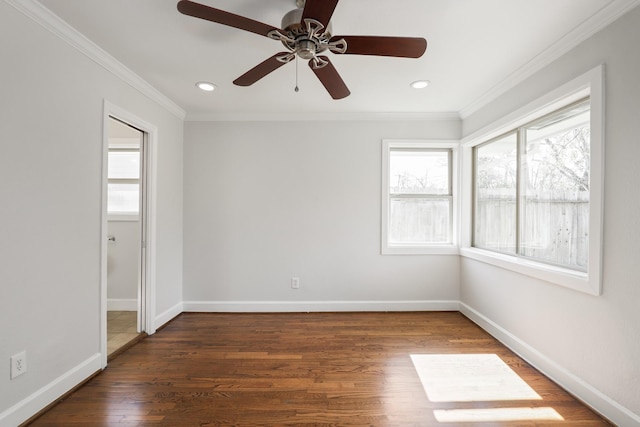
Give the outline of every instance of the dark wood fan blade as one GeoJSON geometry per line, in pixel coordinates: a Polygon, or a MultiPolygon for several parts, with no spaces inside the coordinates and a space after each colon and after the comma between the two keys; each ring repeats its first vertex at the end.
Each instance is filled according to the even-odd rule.
{"type": "Polygon", "coordinates": [[[313,64],[314,60],[309,61],[309,65],[331,96],[334,99],[342,99],[350,95],[350,92],[346,85],[327,56],[319,56],[318,58],[326,62],[326,66],[319,68],[314,68],[313,64]]]}
{"type": "Polygon", "coordinates": [[[279,57],[288,55],[289,53],[285,52],[281,52],[264,61],[241,76],[234,81],[233,83],[239,86],[250,86],[270,73],[283,66],[287,62],[283,62],[277,59],[279,57]]]}
{"type": "Polygon", "coordinates": [[[413,58],[419,58],[425,53],[427,46],[427,41],[422,38],[396,37],[370,36],[335,36],[329,41],[334,42],[344,38],[347,46],[345,54],[368,55],[413,58]]]}
{"type": "Polygon", "coordinates": [[[339,0],[306,0],[306,1],[302,16],[302,22],[307,18],[316,20],[322,23],[326,27],[330,20],[339,0]]]}
{"type": "Polygon", "coordinates": [[[247,31],[252,32],[264,36],[268,36],[269,32],[278,29],[267,24],[238,15],[201,4],[186,0],[180,0],[177,5],[178,10],[183,14],[195,17],[247,31]]]}

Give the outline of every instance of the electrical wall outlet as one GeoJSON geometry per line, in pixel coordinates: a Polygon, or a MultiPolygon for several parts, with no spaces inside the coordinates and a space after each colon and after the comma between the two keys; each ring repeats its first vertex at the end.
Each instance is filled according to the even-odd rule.
{"type": "Polygon", "coordinates": [[[11,369],[11,373],[10,378],[13,379],[27,372],[27,368],[26,351],[23,351],[19,353],[14,355],[10,359],[11,369]]]}
{"type": "Polygon", "coordinates": [[[291,282],[291,288],[294,289],[299,289],[300,287],[300,278],[298,277],[292,277],[291,282]]]}

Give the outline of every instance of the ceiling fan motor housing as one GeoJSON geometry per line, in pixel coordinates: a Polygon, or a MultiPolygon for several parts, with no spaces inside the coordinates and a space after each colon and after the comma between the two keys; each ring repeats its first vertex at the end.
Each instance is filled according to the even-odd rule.
{"type": "MultiPolygon", "coordinates": [[[[302,8],[298,8],[292,10],[285,14],[281,21],[281,28],[287,32],[298,33],[306,31],[302,22],[303,10],[302,8]]],[[[323,34],[326,34],[329,39],[331,35],[331,23],[329,22],[324,30],[323,34]]]]}
{"type": "MultiPolygon", "coordinates": [[[[302,21],[303,11],[302,7],[291,11],[285,14],[281,22],[281,27],[289,40],[281,39],[283,45],[293,52],[297,53],[300,58],[307,60],[314,58],[317,54],[326,50],[328,42],[331,37],[331,26],[330,22],[325,28],[320,22],[309,20],[302,21]]],[[[304,7],[304,0],[302,2],[304,7]]]]}

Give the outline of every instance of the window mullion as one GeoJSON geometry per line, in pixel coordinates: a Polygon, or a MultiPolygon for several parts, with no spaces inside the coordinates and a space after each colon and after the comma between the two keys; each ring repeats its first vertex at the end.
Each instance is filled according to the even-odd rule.
{"type": "Polygon", "coordinates": [[[478,192],[477,189],[477,185],[478,181],[477,177],[478,161],[478,146],[472,148],[472,161],[471,174],[472,178],[471,193],[472,206],[471,209],[471,232],[470,241],[471,247],[476,247],[477,243],[476,228],[477,220],[478,222],[477,215],[478,204],[477,197],[478,192]]]}
{"type": "Polygon", "coordinates": [[[516,243],[515,253],[519,255],[523,255],[521,244],[523,232],[525,211],[524,206],[524,198],[526,193],[523,187],[526,183],[525,175],[526,171],[526,167],[525,163],[526,159],[525,150],[525,141],[523,128],[519,128],[517,131],[517,160],[516,183],[516,231],[515,245],[516,243]]]}

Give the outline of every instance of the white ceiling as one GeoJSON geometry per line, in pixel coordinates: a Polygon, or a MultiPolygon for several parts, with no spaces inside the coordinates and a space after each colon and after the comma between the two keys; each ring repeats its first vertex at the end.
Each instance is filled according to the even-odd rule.
{"type": "MultiPolygon", "coordinates": [[[[629,0],[341,0],[333,16],[333,35],[378,35],[424,37],[428,42],[427,52],[421,59],[412,59],[328,54],[352,93],[345,100],[333,101],[304,61],[299,62],[299,93],[294,92],[296,63],[287,64],[250,87],[236,87],[232,81],[254,66],[283,49],[279,42],[251,33],[180,14],[176,8],[177,0],[39,0],[43,5],[145,80],[187,112],[187,119],[246,117],[344,115],[370,113],[458,113],[464,116],[491,97],[564,52],[638,2],[629,0]],[[218,88],[212,93],[205,93],[195,87],[195,83],[202,80],[213,82],[218,88]],[[429,79],[432,85],[422,90],[411,89],[408,84],[417,79],[429,79]]],[[[205,4],[278,27],[283,14],[295,7],[295,0],[200,0],[205,4]]]]}

